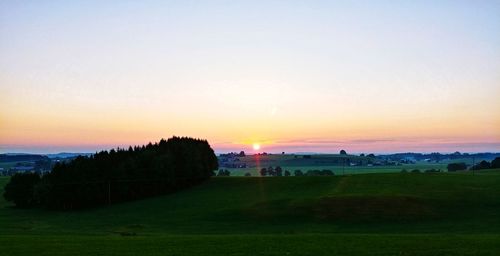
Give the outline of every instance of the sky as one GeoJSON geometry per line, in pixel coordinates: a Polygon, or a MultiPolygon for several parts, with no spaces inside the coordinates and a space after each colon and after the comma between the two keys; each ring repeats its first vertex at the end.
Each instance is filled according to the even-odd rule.
{"type": "Polygon", "coordinates": [[[57,152],[92,152],[119,146],[140,145],[177,135],[207,139],[216,152],[251,151],[254,143],[261,144],[261,152],[338,152],[341,148],[353,153],[386,152],[500,152],[500,1],[378,1],[48,1],[37,1],[0,1],[0,152],[52,153],[57,152]]]}

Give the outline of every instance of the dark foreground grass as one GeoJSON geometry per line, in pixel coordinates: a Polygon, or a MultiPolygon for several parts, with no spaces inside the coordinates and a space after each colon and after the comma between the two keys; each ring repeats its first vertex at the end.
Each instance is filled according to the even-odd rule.
{"type": "MultiPolygon", "coordinates": [[[[327,177],[252,177],[246,178],[226,177],[214,178],[199,186],[173,194],[149,199],[81,211],[65,212],[36,209],[14,209],[11,204],[0,198],[0,255],[500,255],[500,171],[478,172],[474,177],[470,173],[406,174],[374,174],[327,177]]],[[[7,182],[7,178],[0,178],[0,189],[7,182]]]]}
{"type": "Polygon", "coordinates": [[[390,235],[336,234],[332,235],[322,234],[306,234],[302,235],[185,235],[125,237],[107,236],[39,236],[35,237],[17,236],[0,236],[0,252],[4,255],[36,255],[40,256],[73,255],[204,255],[309,255],[313,256],[330,255],[446,255],[497,255],[500,250],[500,236],[495,235],[390,235]]]}

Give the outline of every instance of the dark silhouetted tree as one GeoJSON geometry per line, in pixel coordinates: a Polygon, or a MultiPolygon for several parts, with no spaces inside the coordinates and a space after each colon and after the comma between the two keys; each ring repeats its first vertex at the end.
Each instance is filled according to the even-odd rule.
{"type": "Polygon", "coordinates": [[[46,207],[57,209],[76,209],[132,200],[157,195],[169,193],[197,184],[213,176],[218,167],[218,161],[212,149],[206,140],[180,137],[174,137],[154,144],[150,143],[144,146],[129,147],[127,150],[119,148],[108,151],[102,151],[87,157],[80,156],[69,162],[57,163],[53,168],[51,172],[43,176],[42,180],[35,187],[36,198],[46,207]]]}
{"type": "Polygon", "coordinates": [[[290,171],[286,170],[285,169],[284,176],[291,176],[291,175],[290,171]]]}
{"type": "Polygon", "coordinates": [[[484,160],[472,167],[473,170],[475,170],[487,169],[491,168],[491,164],[488,162],[484,160]]]}
{"type": "Polygon", "coordinates": [[[8,201],[14,202],[18,208],[24,208],[33,206],[37,203],[34,198],[34,188],[40,181],[40,176],[35,173],[16,173],[10,180],[7,184],[4,189],[4,198],[8,201]]]}
{"type": "Polygon", "coordinates": [[[500,157],[496,157],[491,163],[491,168],[500,168],[500,157]]]}
{"type": "Polygon", "coordinates": [[[462,170],[466,170],[467,169],[467,165],[465,163],[461,162],[462,163],[451,163],[447,165],[447,168],[448,172],[453,172],[462,170]]]}
{"type": "Polygon", "coordinates": [[[275,172],[276,176],[282,176],[283,171],[281,167],[279,166],[278,165],[275,169],[275,172]]]}
{"type": "Polygon", "coordinates": [[[341,155],[347,155],[347,152],[346,151],[342,149],[340,152],[341,155]]]}
{"type": "Polygon", "coordinates": [[[267,170],[268,175],[271,176],[276,176],[276,173],[274,169],[272,168],[274,167],[268,167],[267,170]]]}
{"type": "Polygon", "coordinates": [[[260,171],[260,176],[267,176],[268,174],[267,169],[266,168],[262,168],[260,171]]]}
{"type": "Polygon", "coordinates": [[[304,173],[300,170],[295,170],[294,172],[294,176],[304,176],[304,173]]]}

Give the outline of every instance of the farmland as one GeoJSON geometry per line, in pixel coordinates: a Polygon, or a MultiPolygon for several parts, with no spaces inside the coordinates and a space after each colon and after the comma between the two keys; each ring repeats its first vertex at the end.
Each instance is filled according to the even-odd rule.
{"type": "MultiPolygon", "coordinates": [[[[164,196],[81,211],[51,211],[40,209],[15,209],[1,198],[0,202],[0,248],[8,255],[67,255],[109,254],[124,255],[157,255],[161,254],[182,255],[204,254],[209,255],[354,255],[496,255],[500,250],[500,185],[500,169],[480,172],[473,176],[470,172],[448,173],[391,173],[367,174],[325,177],[215,177],[200,185],[187,190],[164,196]]],[[[0,180],[1,188],[8,180],[3,176],[0,180]]]]}
{"type": "Polygon", "coordinates": [[[400,172],[404,169],[408,171],[416,169],[423,171],[431,169],[446,171],[447,163],[457,161],[448,160],[440,162],[432,162],[418,161],[408,164],[397,164],[393,162],[389,164],[381,164],[379,159],[371,158],[363,156],[330,154],[308,155],[280,154],[274,154],[270,155],[249,155],[242,157],[235,157],[229,158],[229,164],[222,163],[220,168],[229,170],[232,176],[244,176],[247,172],[254,176],[259,176],[259,169],[264,168],[280,166],[284,170],[288,170],[292,173],[296,170],[300,170],[304,172],[311,170],[332,170],[336,175],[345,174],[389,173],[400,172]],[[245,166],[245,168],[236,168],[226,167],[224,166],[239,165],[245,166]]]}

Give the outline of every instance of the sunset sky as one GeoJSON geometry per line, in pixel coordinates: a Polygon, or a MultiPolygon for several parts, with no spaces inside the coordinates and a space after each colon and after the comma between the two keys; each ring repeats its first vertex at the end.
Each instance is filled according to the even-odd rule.
{"type": "Polygon", "coordinates": [[[500,1],[376,1],[0,1],[0,152],[92,152],[113,147],[143,144],[176,135],[206,138],[217,152],[246,150],[251,153],[254,142],[260,144],[260,152],[337,152],[341,149],[356,153],[387,152],[454,152],[500,151],[500,1]]]}

